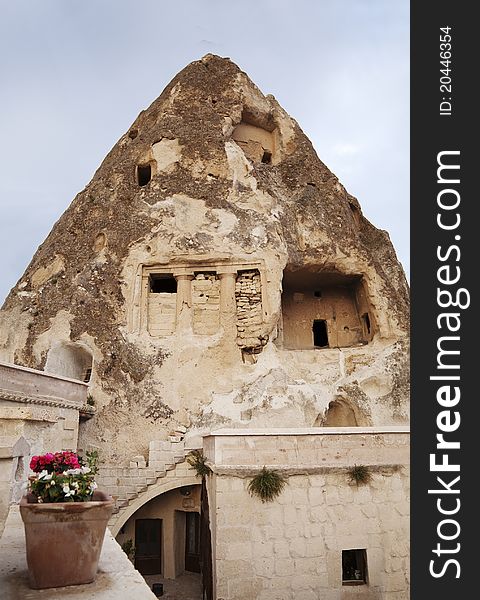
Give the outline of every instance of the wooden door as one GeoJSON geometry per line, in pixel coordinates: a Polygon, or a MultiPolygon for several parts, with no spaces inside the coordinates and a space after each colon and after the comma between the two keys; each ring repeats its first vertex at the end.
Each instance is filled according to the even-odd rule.
{"type": "Polygon", "coordinates": [[[186,530],[185,553],[185,571],[200,573],[200,563],[199,559],[200,551],[200,541],[199,536],[200,526],[200,514],[193,512],[186,512],[186,530]]]}
{"type": "Polygon", "coordinates": [[[162,573],[161,558],[161,543],[162,519],[137,519],[135,522],[135,568],[143,575],[151,575],[162,573]]]}

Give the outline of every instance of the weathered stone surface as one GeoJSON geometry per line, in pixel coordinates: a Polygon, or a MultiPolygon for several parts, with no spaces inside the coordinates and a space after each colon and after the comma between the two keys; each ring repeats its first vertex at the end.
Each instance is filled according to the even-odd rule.
{"type": "Polygon", "coordinates": [[[365,220],[359,205],[317,156],[308,139],[272,96],[264,96],[242,71],[228,59],[208,55],[181,71],[147,110],[143,111],[107,156],[84,191],[80,192],[55,226],[8,297],[0,313],[0,359],[88,380],[97,415],[81,426],[79,447],[98,446],[104,459],[113,458],[129,463],[132,456],[148,454],[148,441],[165,437],[178,426],[188,428],[188,437],[220,424],[306,427],[345,419],[345,424],[376,425],[407,422],[407,393],[408,289],[388,235],[365,220]],[[325,322],[330,346],[312,341],[312,322],[325,322]],[[326,413],[331,402],[339,402],[334,419],[326,413]],[[291,331],[300,333],[292,348],[288,337],[291,331]],[[286,293],[282,306],[282,281],[286,293]]]}

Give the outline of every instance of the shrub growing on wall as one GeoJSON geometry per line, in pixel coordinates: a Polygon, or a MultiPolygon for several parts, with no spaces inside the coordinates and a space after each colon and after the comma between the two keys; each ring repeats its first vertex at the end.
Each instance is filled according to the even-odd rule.
{"type": "Polygon", "coordinates": [[[259,497],[264,503],[273,501],[282,491],[287,481],[285,477],[274,470],[268,469],[264,466],[260,473],[259,473],[248,483],[248,490],[250,495],[259,497]]]}
{"type": "Polygon", "coordinates": [[[349,469],[348,473],[349,475],[349,479],[351,483],[356,483],[358,487],[360,485],[364,485],[370,482],[372,477],[371,471],[368,466],[362,465],[355,465],[349,469]]]}

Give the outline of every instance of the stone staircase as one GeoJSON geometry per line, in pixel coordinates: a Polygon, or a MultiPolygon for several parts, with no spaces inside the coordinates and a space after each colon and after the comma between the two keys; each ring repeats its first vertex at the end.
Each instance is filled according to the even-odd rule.
{"type": "Polygon", "coordinates": [[[155,440],[150,442],[149,447],[148,465],[144,456],[136,456],[130,461],[129,466],[115,467],[106,465],[100,466],[96,479],[99,488],[112,496],[115,502],[114,515],[121,509],[125,507],[142,493],[146,491],[150,485],[156,484],[159,479],[167,476],[167,473],[174,470],[178,464],[185,461],[185,454],[184,442],[180,436],[170,436],[169,441],[155,440]]]}

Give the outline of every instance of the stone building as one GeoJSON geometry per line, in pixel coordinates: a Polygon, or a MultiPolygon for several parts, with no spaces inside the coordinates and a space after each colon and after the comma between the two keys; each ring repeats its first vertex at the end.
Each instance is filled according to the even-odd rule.
{"type": "Polygon", "coordinates": [[[207,553],[214,599],[408,599],[408,358],[409,300],[405,277],[386,232],[377,229],[363,216],[360,206],[317,156],[308,138],[271,95],[265,96],[230,59],[209,55],[182,70],[147,110],[141,112],[55,226],[8,297],[0,313],[0,360],[86,383],[89,407],[80,420],[78,447],[99,449],[102,485],[117,499],[117,510],[110,527],[121,543],[131,539],[137,548],[136,565],[141,571],[173,578],[201,567],[200,481],[185,461],[186,449],[202,448],[212,472],[205,483],[211,544],[207,553]],[[247,493],[249,479],[266,464],[288,475],[288,485],[277,501],[266,505],[247,493]],[[367,486],[350,485],[347,474],[353,465],[368,465],[373,478],[367,486]]]}

